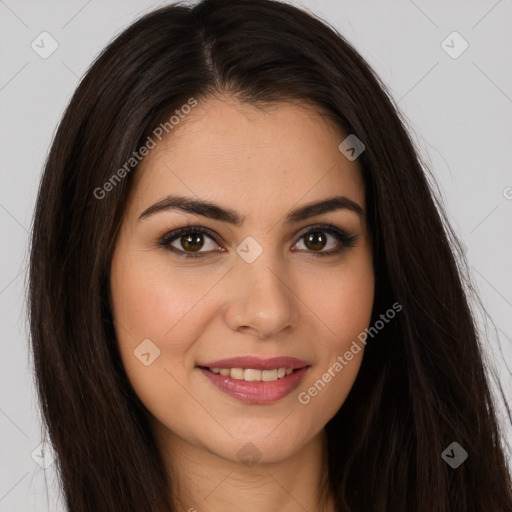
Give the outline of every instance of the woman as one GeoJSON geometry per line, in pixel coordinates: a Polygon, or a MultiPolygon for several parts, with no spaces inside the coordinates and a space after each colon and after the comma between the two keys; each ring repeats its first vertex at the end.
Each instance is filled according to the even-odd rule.
{"type": "Polygon", "coordinates": [[[464,258],[452,250],[456,239],[430,189],[419,158],[386,89],[360,55],[333,28],[297,8],[269,0],[204,0],[193,8],[175,4],[149,13],[120,34],[102,53],[81,82],[64,115],[48,157],[36,207],[32,241],[29,291],[33,357],[43,416],[56,454],[69,511],[277,511],[512,511],[512,487],[477,332],[463,285],[464,258]]]}

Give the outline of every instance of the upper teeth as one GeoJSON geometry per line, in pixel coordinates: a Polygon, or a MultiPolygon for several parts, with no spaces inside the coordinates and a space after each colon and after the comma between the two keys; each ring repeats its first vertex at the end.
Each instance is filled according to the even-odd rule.
{"type": "Polygon", "coordinates": [[[291,368],[281,368],[269,370],[250,369],[238,368],[208,368],[214,373],[240,380],[251,381],[273,381],[291,374],[294,370],[291,368]]]}

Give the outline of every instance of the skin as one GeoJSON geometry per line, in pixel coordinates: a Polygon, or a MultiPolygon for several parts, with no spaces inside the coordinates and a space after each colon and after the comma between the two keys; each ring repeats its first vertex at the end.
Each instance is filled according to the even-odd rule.
{"type": "MultiPolygon", "coordinates": [[[[205,512],[248,511],[334,511],[331,497],[317,504],[321,475],[325,474],[324,427],[342,405],[353,384],[361,364],[364,348],[306,405],[299,402],[298,394],[314,385],[369,324],[375,294],[370,240],[364,218],[345,208],[286,225],[283,219],[292,208],[343,194],[366,210],[364,184],[357,161],[349,161],[337,148],[346,135],[306,104],[283,103],[261,110],[223,96],[198,105],[144,160],[138,169],[116,244],[111,267],[111,300],[122,361],[133,388],[149,412],[150,422],[170,475],[180,486],[175,498],[183,510],[205,512]],[[306,360],[312,366],[300,386],[275,404],[246,404],[216,389],[195,364],[240,355],[276,356],[287,355],[306,360]],[[247,216],[242,227],[175,210],[159,212],[139,220],[140,213],[170,193],[206,199],[247,216]],[[202,225],[217,234],[220,243],[203,235],[203,258],[185,258],[156,243],[166,233],[187,225],[202,225]],[[340,254],[322,257],[314,254],[339,246],[335,237],[322,231],[327,238],[324,246],[307,244],[306,230],[318,223],[330,224],[358,238],[340,254]],[[263,253],[250,265],[235,252],[236,247],[249,235],[263,248],[263,253]],[[147,367],[133,353],[144,339],[151,339],[161,354],[147,367]],[[258,463],[244,464],[236,453],[249,441],[258,463]]],[[[178,237],[172,246],[188,252],[178,237]]]]}

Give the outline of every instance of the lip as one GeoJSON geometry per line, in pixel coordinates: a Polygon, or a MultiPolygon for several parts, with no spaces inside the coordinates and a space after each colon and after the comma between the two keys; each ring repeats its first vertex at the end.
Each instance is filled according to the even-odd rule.
{"type": "MultiPolygon", "coordinates": [[[[232,378],[213,373],[209,369],[201,367],[199,369],[207,379],[221,391],[230,396],[238,400],[247,404],[261,404],[259,405],[274,403],[290,394],[300,383],[304,378],[311,367],[309,365],[301,367],[285,377],[272,381],[261,381],[251,382],[232,378]]],[[[282,358],[277,358],[271,361],[274,365],[276,360],[282,358]]],[[[223,364],[228,361],[232,360],[223,360],[223,364]]],[[[247,357],[242,359],[247,362],[247,357]]],[[[268,359],[264,364],[267,364],[268,359]]]]}
{"type": "Polygon", "coordinates": [[[263,370],[268,370],[278,368],[290,368],[297,369],[309,366],[308,362],[292,357],[282,356],[267,358],[261,358],[257,356],[239,356],[210,362],[198,363],[196,366],[214,368],[247,368],[263,370]]]}

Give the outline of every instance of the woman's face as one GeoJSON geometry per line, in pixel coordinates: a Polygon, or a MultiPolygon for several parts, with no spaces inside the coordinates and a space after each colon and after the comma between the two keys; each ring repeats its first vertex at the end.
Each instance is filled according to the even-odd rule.
{"type": "Polygon", "coordinates": [[[263,110],[220,98],[198,106],[147,155],[139,167],[116,245],[111,268],[111,299],[121,357],[131,384],[148,411],[157,436],[170,450],[177,445],[204,450],[235,462],[252,459],[268,462],[289,458],[315,437],[344,402],[359,370],[363,349],[349,361],[343,357],[359,334],[369,325],[374,295],[371,244],[365,221],[364,184],[356,161],[349,161],[337,148],[346,136],[308,107],[285,103],[263,110]],[[187,211],[165,203],[169,195],[216,205],[187,211]],[[343,198],[335,208],[303,208],[335,197],[343,198]],[[189,226],[186,231],[176,236],[171,232],[189,226]],[[249,358],[236,361],[220,361],[232,358],[249,358]]]}

